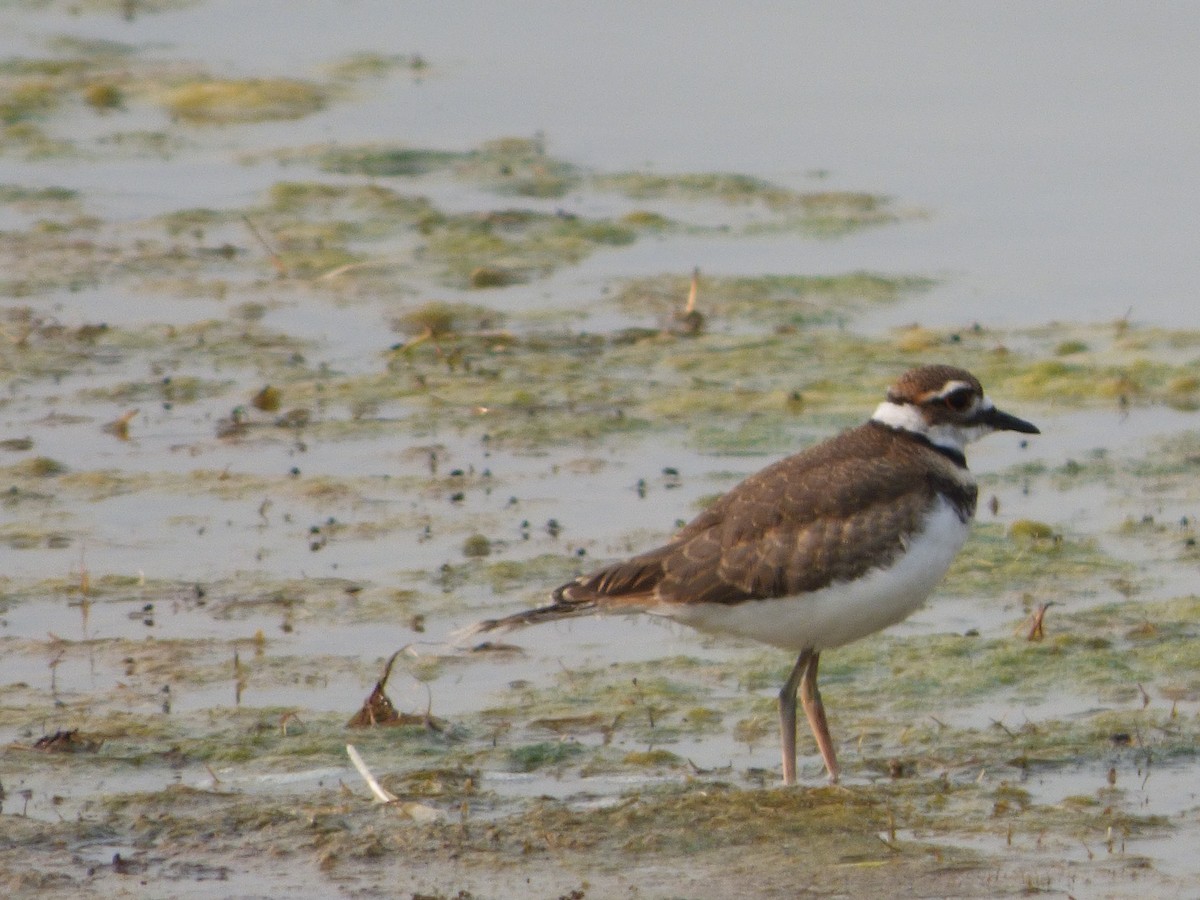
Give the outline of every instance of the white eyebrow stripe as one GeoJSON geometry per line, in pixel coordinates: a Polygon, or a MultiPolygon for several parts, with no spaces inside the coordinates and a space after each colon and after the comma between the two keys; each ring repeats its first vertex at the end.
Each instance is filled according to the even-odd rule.
{"type": "Polygon", "coordinates": [[[966,389],[974,391],[973,385],[960,380],[948,381],[940,392],[930,395],[930,399],[942,399],[959,390],[966,389]]]}

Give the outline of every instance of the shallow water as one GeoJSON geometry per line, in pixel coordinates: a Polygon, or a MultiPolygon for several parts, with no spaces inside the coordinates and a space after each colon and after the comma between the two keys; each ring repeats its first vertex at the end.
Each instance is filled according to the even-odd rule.
{"type": "MultiPolygon", "coordinates": [[[[129,42],[146,58],[250,76],[322,77],[320,67],[354,52],[421,53],[429,68],[358,81],[322,112],[292,121],[204,127],[182,125],[140,96],[102,117],[76,101],[38,124],[77,143],[75,155],[37,160],[6,148],[0,184],[75,188],[103,237],[125,250],[164,238],[151,217],[193,208],[251,209],[278,180],[361,183],[265,155],[312,145],[374,141],[463,151],[504,136],[542,134],[551,154],[592,172],[742,172],[798,191],[873,191],[890,196],[899,221],[821,240],[781,227],[760,204],[670,198],[646,202],[580,187],[554,199],[502,196],[460,178],[376,181],[426,196],[447,214],[518,208],[610,220],[647,207],[687,226],[606,248],[530,282],[487,293],[438,282],[412,261],[400,269],[394,294],[329,290],[319,282],[271,278],[261,249],[238,222],[211,226],[195,246],[234,245],[242,255],[212,267],[229,294],[188,296],[178,281],[155,286],[106,268],[90,285],[5,298],[69,329],[100,322],[127,333],[239,319],[236,303],[261,303],[260,328],[290,336],[331,384],[389,366],[394,317],[425,299],[465,300],[547,320],[554,335],[656,326],[656,314],[606,302],[625,279],[702,269],[706,276],[870,272],[938,278],[931,290],[838,314],[837,329],[886,344],[898,324],[954,331],[982,322],[1032,366],[1055,353],[1036,328],[1063,321],[1061,341],[1092,322],[1191,330],[1200,264],[1187,239],[1200,197],[1195,104],[1200,65],[1187,38],[1200,23],[1196,8],[1076,10],[1017,3],[968,16],[955,4],[786,9],[758,16],[716,5],[542,4],[352,2],[206,2],[126,21],[108,11],[12,5],[0,9],[0,55],[39,57],[54,34],[129,42]],[[163,130],[178,142],[164,155],[119,154],[104,139],[136,129],[163,130]]],[[[488,425],[412,424],[425,399],[401,394],[365,405],[375,432],[288,431],[251,412],[256,429],[238,440],[217,437],[217,423],[267,380],[253,363],[183,360],[182,373],[228,385],[186,404],[96,395],[176,371],[154,348],[91,358],[48,378],[24,373],[21,354],[6,345],[0,438],[31,437],[34,451],[0,451],[0,465],[50,456],[79,479],[26,480],[0,514],[5,537],[0,674],[6,697],[3,813],[57,824],[88,820],[105,802],[179,785],[297,805],[357,776],[319,750],[312,765],[288,748],[217,762],[294,711],[315,736],[335,732],[364,699],[390,652],[412,646],[388,689],[397,706],[467,723],[453,765],[478,767],[488,815],[502,820],[543,795],[592,811],[699,777],[769,786],[777,763],[773,732],[746,741],[733,724],[768,707],[789,660],[772,660],[766,684],[747,676],[760,651],[640,619],[586,620],[504,637],[522,650],[469,656],[450,638],[456,627],[535,603],[572,572],[660,541],[702,501],[779,454],[753,445],[719,456],[684,426],[533,447],[483,441],[488,425]],[[724,725],[662,738],[690,768],[643,769],[613,763],[598,732],[552,737],[600,758],[600,771],[567,764],[520,773],[485,747],[484,724],[505,717],[518,723],[510,746],[546,741],[520,714],[555,704],[521,692],[570,687],[572,673],[609,672],[620,689],[659,667],[702,693],[679,704],[718,709],[724,725]],[[43,732],[96,726],[122,749],[93,767],[27,749],[43,732]],[[488,561],[464,560],[464,540],[479,533],[493,541],[488,561]],[[177,769],[152,761],[174,741],[196,750],[177,769]],[[553,562],[500,581],[487,563],[530,564],[545,556],[553,562]],[[103,424],[136,407],[129,441],[101,431],[103,424]],[[137,727],[158,728],[167,700],[177,727],[137,741],[137,727]],[[695,675],[678,660],[693,657],[727,675],[695,675]]],[[[1047,622],[1124,601],[1153,602],[1189,594],[1197,563],[1181,548],[1185,530],[1130,535],[1123,522],[1196,520],[1200,498],[1187,482],[1117,475],[1058,486],[1051,476],[1014,475],[1015,468],[1105,457],[1132,466],[1159,440],[1195,429],[1196,414],[1149,400],[1127,406],[1042,395],[1025,402],[995,397],[1043,428],[1031,442],[1001,435],[972,449],[972,468],[984,478],[981,525],[1035,519],[1128,565],[1123,573],[977,595],[950,588],[892,634],[899,642],[976,631],[984,641],[1010,639],[1036,596],[1058,597],[1047,622]]],[[[1197,884],[1195,758],[1158,765],[1142,782],[1137,752],[1039,769],[1022,783],[1040,809],[1103,791],[1109,763],[1120,772],[1113,808],[1172,820],[1126,842],[1175,886],[1197,884]]],[[[1034,722],[1047,730],[1103,710],[1137,709],[1070,686],[1038,703],[1010,690],[920,713],[961,732],[1034,722]]],[[[939,825],[912,830],[913,839],[975,848],[1015,870],[1048,862],[1043,847],[939,825]]],[[[62,890],[79,889],[88,866],[165,851],[132,830],[128,839],[80,842],[62,890]]],[[[852,789],[875,791],[884,781],[865,767],[906,745],[858,710],[844,716],[890,736],[847,751],[852,789]]],[[[313,892],[279,867],[237,860],[229,890],[313,892]]],[[[786,445],[801,447],[866,412],[835,407],[785,421],[786,445]]],[[[349,399],[303,401],[329,424],[363,423],[349,399]]],[[[754,372],[782,392],[820,378],[830,360],[813,360],[813,373],[754,372]]],[[[381,773],[416,763],[376,737],[362,738],[381,773]]],[[[5,232],[35,231],[47,212],[0,206],[5,232]]],[[[711,321],[712,336],[772,339],[758,321],[711,321]]],[[[1187,372],[1195,343],[1144,351],[1187,372]]],[[[616,731],[612,753],[655,749],[637,731],[616,731]]],[[[646,375],[676,384],[709,373],[681,367],[646,375]]],[[[1072,842],[1069,862],[1083,865],[1099,847],[1072,842]]],[[[214,883],[196,872],[180,878],[198,896],[214,883]]],[[[852,685],[834,678],[828,696],[854,698],[852,685]]],[[[1198,713],[1190,695],[1174,707],[1187,723],[1198,713]]],[[[975,776],[964,763],[950,778],[961,787],[975,776]]],[[[807,757],[802,775],[820,781],[816,757],[807,757]]],[[[1111,877],[1104,889],[1116,897],[1130,885],[1111,877]]],[[[1160,689],[1188,679],[1166,668],[1160,689]]],[[[401,386],[415,366],[391,370],[401,386]]]]}
{"type": "MultiPolygon", "coordinates": [[[[597,168],[744,172],[803,184],[814,171],[831,173],[822,185],[882,191],[931,214],[908,228],[877,230],[837,244],[796,242],[771,260],[703,258],[661,259],[667,271],[700,263],[717,271],[839,271],[848,268],[949,274],[953,282],[922,307],[919,317],[1012,324],[1042,322],[1048,317],[1104,321],[1126,316],[1167,324],[1187,324],[1199,265],[1186,239],[1200,192],[1194,161],[1200,130],[1192,114],[1200,72],[1189,42],[1200,13],[1185,5],[1150,11],[1108,6],[1097,16],[1021,2],[975,16],[949,3],[780,9],[765,15],[734,14],[716,3],[646,10],[637,4],[544,3],[517,12],[485,2],[456,4],[369,2],[308,4],[301,15],[287,2],[242,4],[225,0],[127,23],[107,17],[37,17],[9,9],[3,31],[13,52],[27,52],[41,35],[59,31],[148,45],[171,58],[200,59],[244,73],[307,72],[351,51],[420,53],[432,63],[428,76],[368,85],[357,99],[306,121],[241,129],[238,147],[325,141],[400,140],[418,146],[466,148],[499,135],[543,132],[557,155],[597,168]]],[[[22,179],[103,187],[102,196],[135,214],[244,199],[259,173],[223,163],[229,139],[220,133],[193,135],[205,150],[196,159],[118,167],[32,168],[22,179]]]]}

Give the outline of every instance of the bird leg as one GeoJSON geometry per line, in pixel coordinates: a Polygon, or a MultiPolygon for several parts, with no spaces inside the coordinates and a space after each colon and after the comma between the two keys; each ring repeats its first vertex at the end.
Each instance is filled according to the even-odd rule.
{"type": "Polygon", "coordinates": [[[838,781],[839,769],[820,694],[817,684],[819,653],[812,650],[805,650],[799,656],[779,696],[782,764],[784,785],[793,785],[796,779],[796,709],[797,691],[832,784],[838,781]]]}
{"type": "Polygon", "coordinates": [[[793,785],[796,780],[796,704],[798,687],[812,653],[808,649],[800,654],[779,695],[779,707],[783,780],[785,786],[793,785]]]}
{"type": "Polygon", "coordinates": [[[818,652],[813,652],[805,669],[799,690],[800,701],[804,709],[823,760],[831,783],[837,783],[840,772],[821,697],[817,684],[819,656],[818,652]]]}

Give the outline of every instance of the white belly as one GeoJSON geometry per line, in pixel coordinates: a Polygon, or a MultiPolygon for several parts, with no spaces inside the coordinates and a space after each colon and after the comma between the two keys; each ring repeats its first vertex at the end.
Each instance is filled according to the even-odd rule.
{"type": "Polygon", "coordinates": [[[814,592],[779,599],[753,600],[731,605],[709,604],[679,605],[649,609],[650,614],[663,615],[703,631],[738,635],[795,652],[810,648],[819,651],[844,645],[899,622],[919,608],[942,578],[965,541],[969,529],[950,504],[940,499],[925,529],[911,539],[906,552],[885,569],[875,569],[855,581],[836,584],[814,592]]]}

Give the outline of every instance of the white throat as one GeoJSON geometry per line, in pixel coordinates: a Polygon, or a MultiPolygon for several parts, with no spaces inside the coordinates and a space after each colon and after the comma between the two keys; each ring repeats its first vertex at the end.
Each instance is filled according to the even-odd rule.
{"type": "Polygon", "coordinates": [[[965,445],[983,434],[987,430],[980,427],[972,428],[942,424],[930,426],[917,406],[910,404],[901,404],[890,401],[883,401],[876,409],[872,416],[872,420],[896,429],[910,432],[924,437],[936,446],[962,454],[965,450],[965,445]]]}

